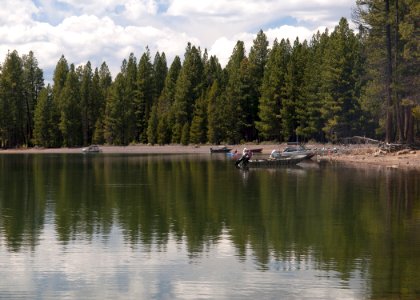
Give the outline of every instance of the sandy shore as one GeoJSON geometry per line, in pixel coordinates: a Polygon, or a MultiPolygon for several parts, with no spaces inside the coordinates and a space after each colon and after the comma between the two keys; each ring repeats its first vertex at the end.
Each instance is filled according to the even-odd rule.
{"type": "MultiPolygon", "coordinates": [[[[361,165],[361,166],[372,165],[378,165],[395,168],[415,168],[420,170],[420,151],[412,151],[392,153],[380,153],[377,147],[373,145],[327,146],[322,145],[307,145],[308,148],[316,148],[319,153],[322,148],[323,155],[316,155],[313,160],[332,162],[338,162],[361,165]]],[[[199,154],[210,153],[210,148],[218,146],[204,145],[196,146],[192,145],[188,146],[176,145],[155,146],[145,145],[132,145],[128,146],[101,146],[102,153],[116,153],[139,154],[199,154]]],[[[0,150],[0,154],[47,153],[82,153],[82,147],[78,148],[28,148],[0,150]]],[[[247,144],[245,145],[235,145],[227,146],[235,150],[241,151],[245,147],[249,149],[258,148],[262,148],[262,156],[270,154],[273,149],[281,150],[285,148],[286,144],[269,144],[251,145],[247,144]]]]}

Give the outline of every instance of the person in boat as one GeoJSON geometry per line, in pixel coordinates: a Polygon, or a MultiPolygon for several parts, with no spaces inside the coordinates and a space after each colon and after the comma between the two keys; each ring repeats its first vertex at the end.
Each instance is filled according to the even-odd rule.
{"type": "Polygon", "coordinates": [[[245,164],[251,159],[252,155],[252,151],[251,151],[246,148],[244,148],[243,151],[241,158],[236,161],[235,165],[238,166],[239,166],[240,163],[245,164]]]}

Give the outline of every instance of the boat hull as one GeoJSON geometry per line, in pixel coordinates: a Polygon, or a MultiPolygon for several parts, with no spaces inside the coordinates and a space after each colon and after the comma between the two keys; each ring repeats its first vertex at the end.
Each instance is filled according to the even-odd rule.
{"type": "Polygon", "coordinates": [[[282,151],[284,152],[278,152],[277,156],[285,158],[288,157],[294,157],[302,155],[305,155],[307,159],[311,159],[315,154],[315,152],[302,146],[298,146],[300,147],[287,147],[282,151]]]}
{"type": "Polygon", "coordinates": [[[280,156],[285,158],[289,157],[293,158],[292,157],[299,155],[305,155],[306,160],[307,159],[311,159],[314,155],[315,157],[315,152],[311,151],[296,151],[295,153],[293,152],[283,153],[282,152],[280,156]]]}
{"type": "Polygon", "coordinates": [[[221,148],[210,148],[210,153],[226,153],[231,151],[232,150],[231,148],[223,147],[221,148]]]}
{"type": "Polygon", "coordinates": [[[82,152],[87,153],[97,153],[101,152],[101,150],[98,145],[89,145],[91,146],[82,149],[82,152]]]}
{"type": "Polygon", "coordinates": [[[301,156],[292,157],[288,158],[270,159],[266,159],[250,160],[248,162],[239,164],[239,167],[244,168],[271,168],[287,166],[295,165],[303,161],[306,157],[305,155],[301,155],[301,156]]]}

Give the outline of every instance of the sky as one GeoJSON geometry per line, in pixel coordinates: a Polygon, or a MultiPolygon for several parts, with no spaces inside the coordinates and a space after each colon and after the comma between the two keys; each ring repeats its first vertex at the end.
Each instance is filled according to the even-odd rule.
{"type": "Polygon", "coordinates": [[[123,0],[0,0],[0,63],[3,63],[8,51],[17,50],[20,56],[33,51],[35,56],[47,82],[51,80],[54,69],[60,57],[64,55],[69,64],[83,65],[90,61],[93,67],[99,67],[105,61],[109,67],[114,78],[119,71],[122,61],[132,53],[139,59],[148,47],[153,58],[157,51],[165,53],[169,67],[176,54],[182,59],[188,42],[208,51],[209,55],[216,55],[223,67],[227,63],[237,41],[244,41],[248,53],[253,41],[260,29],[264,31],[271,45],[274,39],[288,38],[293,42],[297,36],[302,41],[311,38],[313,34],[326,28],[333,30],[342,16],[351,21],[351,12],[356,0],[123,0]]]}

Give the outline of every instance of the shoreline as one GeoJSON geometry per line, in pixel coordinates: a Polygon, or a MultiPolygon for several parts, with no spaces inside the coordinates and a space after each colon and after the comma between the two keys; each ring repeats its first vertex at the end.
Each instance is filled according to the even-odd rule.
{"type": "MultiPolygon", "coordinates": [[[[380,153],[376,145],[355,145],[337,146],[336,151],[333,151],[334,145],[325,146],[317,144],[308,144],[307,148],[320,149],[324,148],[324,155],[316,155],[312,160],[327,162],[337,162],[355,165],[360,165],[364,166],[369,165],[389,167],[391,168],[420,169],[420,151],[409,151],[390,153],[380,153]]],[[[186,146],[180,145],[153,145],[155,146],[138,144],[139,145],[119,146],[100,146],[102,153],[117,154],[210,154],[210,148],[219,147],[214,145],[190,145],[186,146]]],[[[35,147],[31,148],[8,149],[0,150],[0,154],[73,154],[82,153],[82,147],[68,148],[41,148],[35,147]]],[[[249,149],[258,148],[262,148],[262,155],[269,155],[273,149],[282,150],[288,145],[284,144],[255,144],[227,145],[232,151],[236,150],[240,153],[244,147],[249,149]]]]}

